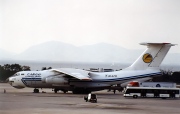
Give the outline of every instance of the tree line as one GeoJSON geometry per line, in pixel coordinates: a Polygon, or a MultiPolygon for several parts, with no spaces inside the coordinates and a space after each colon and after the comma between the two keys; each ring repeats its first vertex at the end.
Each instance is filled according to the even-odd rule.
{"type": "Polygon", "coordinates": [[[30,67],[28,66],[22,66],[18,64],[13,64],[9,65],[11,64],[6,64],[2,66],[0,64],[0,81],[3,82],[8,78],[14,74],[19,71],[30,71],[30,67]]]}
{"type": "Polygon", "coordinates": [[[154,82],[174,82],[178,84],[180,84],[180,71],[173,72],[168,70],[169,71],[162,70],[161,73],[162,71],[162,76],[155,77],[151,80],[154,82]]]}
{"type": "MultiPolygon", "coordinates": [[[[11,76],[15,74],[16,72],[23,71],[31,71],[30,67],[28,66],[23,66],[19,64],[6,64],[2,66],[0,64],[0,82],[6,82],[6,78],[7,79],[11,76]]],[[[42,67],[42,70],[45,70],[52,69],[52,67],[49,67],[45,68],[47,67],[42,67]]]]}

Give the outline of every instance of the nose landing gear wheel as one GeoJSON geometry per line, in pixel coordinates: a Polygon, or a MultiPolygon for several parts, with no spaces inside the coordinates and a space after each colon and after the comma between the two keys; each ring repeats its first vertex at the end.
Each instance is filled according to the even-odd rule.
{"type": "Polygon", "coordinates": [[[39,89],[37,89],[35,88],[33,92],[35,93],[39,93],[39,89]]]}

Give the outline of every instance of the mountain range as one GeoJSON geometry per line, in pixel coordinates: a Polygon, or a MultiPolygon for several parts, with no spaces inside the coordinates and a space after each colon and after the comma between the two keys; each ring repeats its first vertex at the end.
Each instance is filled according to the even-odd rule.
{"type": "MultiPolygon", "coordinates": [[[[134,50],[123,48],[123,47],[105,43],[100,43],[92,45],[80,46],[79,47],[69,44],[56,41],[51,41],[49,42],[44,43],[37,45],[35,45],[29,48],[23,52],[18,54],[16,54],[4,51],[5,50],[0,49],[0,59],[3,60],[18,60],[37,61],[44,61],[55,62],[53,61],[66,62],[64,61],[73,62],[108,62],[114,63],[112,62],[126,63],[130,63],[134,62],[137,58],[144,50],[138,50],[134,49],[134,50]]],[[[179,64],[180,62],[180,53],[171,53],[169,52],[166,57],[163,63],[170,64],[179,64]]],[[[146,48],[145,46],[144,49],[146,48]]]]}

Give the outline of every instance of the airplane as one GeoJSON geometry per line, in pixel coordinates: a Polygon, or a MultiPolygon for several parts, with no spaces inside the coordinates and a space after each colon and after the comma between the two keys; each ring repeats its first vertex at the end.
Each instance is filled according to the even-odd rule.
{"type": "Polygon", "coordinates": [[[34,93],[39,93],[39,88],[52,88],[55,93],[60,90],[64,92],[65,93],[68,91],[72,91],[73,94],[88,93],[89,93],[93,91],[98,91],[103,90],[112,86],[112,85],[124,83],[130,81],[137,79],[145,78],[162,75],[162,74],[159,67],[170,48],[176,44],[166,43],[141,43],[139,44],[147,46],[147,48],[137,59],[133,64],[126,68],[119,71],[107,72],[93,72],[80,69],[70,68],[62,68],[52,69],[41,71],[21,71],[16,73],[8,79],[11,86],[12,86],[19,89],[22,88],[28,87],[30,88],[34,88],[34,93]]]}

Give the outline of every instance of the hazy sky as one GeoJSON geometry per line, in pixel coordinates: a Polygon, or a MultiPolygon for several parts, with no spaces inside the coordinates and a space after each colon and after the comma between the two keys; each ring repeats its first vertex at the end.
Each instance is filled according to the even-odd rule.
{"type": "Polygon", "coordinates": [[[122,46],[126,48],[135,49],[144,48],[143,46],[139,46],[139,42],[169,42],[179,44],[178,46],[172,48],[171,52],[180,52],[180,4],[180,0],[0,0],[0,48],[9,51],[18,53],[23,51],[29,47],[34,45],[53,40],[59,41],[72,44],[78,46],[90,44],[94,44],[100,42],[105,42],[122,46]]]}

